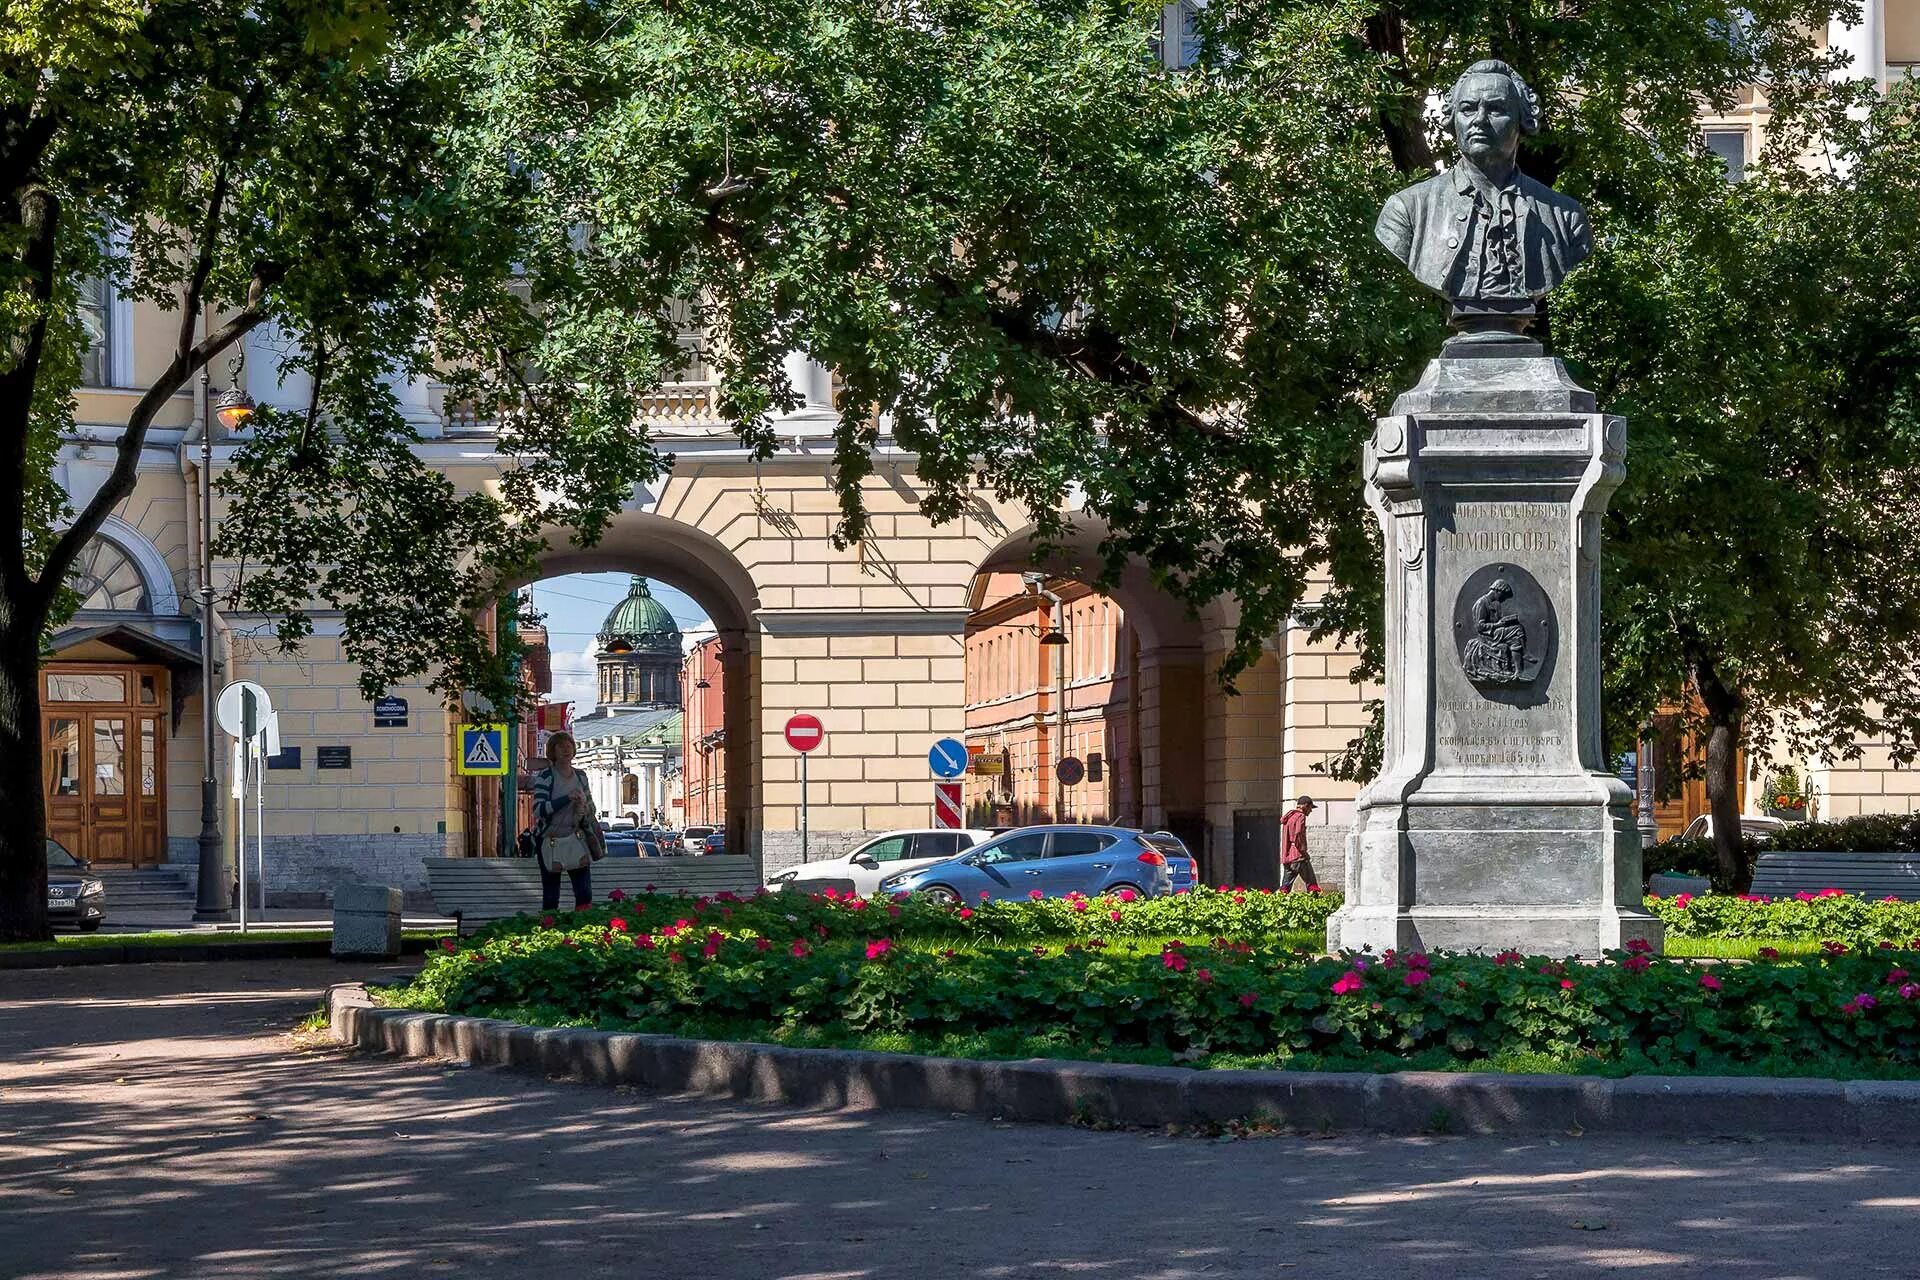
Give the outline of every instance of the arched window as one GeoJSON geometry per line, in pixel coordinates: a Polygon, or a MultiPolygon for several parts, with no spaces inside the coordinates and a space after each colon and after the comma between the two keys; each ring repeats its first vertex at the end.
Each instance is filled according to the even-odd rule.
{"type": "Polygon", "coordinates": [[[152,603],[144,579],[136,565],[119,547],[104,539],[94,538],[82,549],[69,575],[69,583],[80,597],[82,610],[97,611],[152,613],[152,603]]]}

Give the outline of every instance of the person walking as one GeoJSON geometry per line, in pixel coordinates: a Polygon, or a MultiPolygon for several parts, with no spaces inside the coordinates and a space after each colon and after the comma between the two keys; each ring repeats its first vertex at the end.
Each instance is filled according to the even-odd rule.
{"type": "Polygon", "coordinates": [[[1318,879],[1309,857],[1305,832],[1307,819],[1317,806],[1310,796],[1302,796],[1297,799],[1295,808],[1285,815],[1282,821],[1283,848],[1282,853],[1283,874],[1279,888],[1279,892],[1288,892],[1296,877],[1310,891],[1318,891],[1318,879]]]}
{"type": "Polygon", "coordinates": [[[592,905],[591,863],[606,854],[585,775],[571,765],[576,751],[573,736],[562,731],[552,734],[547,747],[548,767],[536,775],[533,786],[534,816],[533,840],[542,878],[542,908],[551,911],[558,908],[561,872],[566,872],[572,883],[576,911],[592,905]]]}

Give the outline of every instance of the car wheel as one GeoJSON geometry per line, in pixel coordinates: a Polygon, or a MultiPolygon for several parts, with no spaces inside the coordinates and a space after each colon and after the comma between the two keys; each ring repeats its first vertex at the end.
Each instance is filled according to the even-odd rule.
{"type": "Polygon", "coordinates": [[[1102,890],[1102,896],[1116,896],[1125,891],[1131,891],[1139,898],[1150,896],[1142,888],[1130,882],[1120,882],[1111,885],[1102,890]]]}
{"type": "Polygon", "coordinates": [[[943,885],[933,885],[922,891],[928,900],[938,905],[950,907],[958,906],[960,901],[959,895],[952,889],[943,885]]]}
{"type": "Polygon", "coordinates": [[[81,932],[89,933],[96,932],[100,927],[102,922],[98,920],[79,921],[78,927],[81,932]]]}

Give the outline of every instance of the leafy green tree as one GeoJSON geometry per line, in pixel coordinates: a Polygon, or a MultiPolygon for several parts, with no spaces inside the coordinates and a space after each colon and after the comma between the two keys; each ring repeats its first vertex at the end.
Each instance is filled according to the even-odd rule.
{"type": "Polygon", "coordinates": [[[1557,313],[1558,331],[1609,409],[1629,416],[1629,474],[1609,513],[1604,613],[1609,709],[1621,741],[1662,701],[1685,707],[1684,724],[1706,744],[1704,766],[1721,882],[1744,888],[1751,878],[1751,846],[1739,839],[1738,766],[1743,749],[1762,763],[1776,738],[1793,754],[1858,759],[1863,741],[1881,743],[1896,764],[1912,761],[1920,736],[1920,518],[1911,498],[1920,482],[1920,98],[1908,85],[1879,102],[1863,122],[1826,118],[1823,162],[1802,164],[1806,138],[1787,132],[1768,166],[1732,185],[1711,164],[1662,166],[1649,180],[1652,202],[1685,218],[1620,220],[1608,252],[1570,288],[1557,313]]]}
{"type": "Polygon", "coordinates": [[[426,344],[452,297],[472,316],[510,304],[512,239],[488,232],[497,210],[446,164],[439,131],[472,110],[462,83],[429,65],[427,55],[466,28],[467,8],[438,0],[70,0],[61,4],[20,0],[0,5],[0,475],[0,808],[0,940],[47,933],[38,668],[44,634],[73,600],[63,585],[78,552],[135,484],[141,449],[160,408],[252,329],[270,321],[302,343],[319,378],[327,430],[312,415],[262,424],[295,475],[332,468],[335,436],[355,442],[358,469],[348,473],[367,546],[399,535],[405,551],[363,561],[354,585],[370,594],[409,589],[454,617],[477,602],[477,573],[452,571],[454,547],[471,537],[496,561],[515,552],[508,500],[454,494],[408,455],[391,395],[371,391],[387,373],[443,357],[474,361],[485,351],[426,344]],[[75,512],[51,477],[60,437],[71,429],[84,340],[75,309],[81,283],[104,275],[123,296],[160,303],[179,321],[168,360],[135,401],[105,483],[75,512]],[[404,569],[424,557],[442,562],[428,581],[404,569]],[[400,536],[382,500],[410,507],[400,536]]]}

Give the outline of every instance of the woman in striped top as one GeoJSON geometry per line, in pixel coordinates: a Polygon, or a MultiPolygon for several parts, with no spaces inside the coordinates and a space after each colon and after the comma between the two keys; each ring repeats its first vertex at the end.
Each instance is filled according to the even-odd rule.
{"type": "Polygon", "coordinates": [[[565,870],[571,879],[576,909],[585,909],[592,903],[591,868],[593,849],[588,829],[597,833],[597,817],[584,774],[572,767],[576,744],[571,735],[560,731],[551,736],[546,753],[549,766],[534,777],[534,843],[542,877],[542,909],[557,910],[561,872],[565,870]]]}

